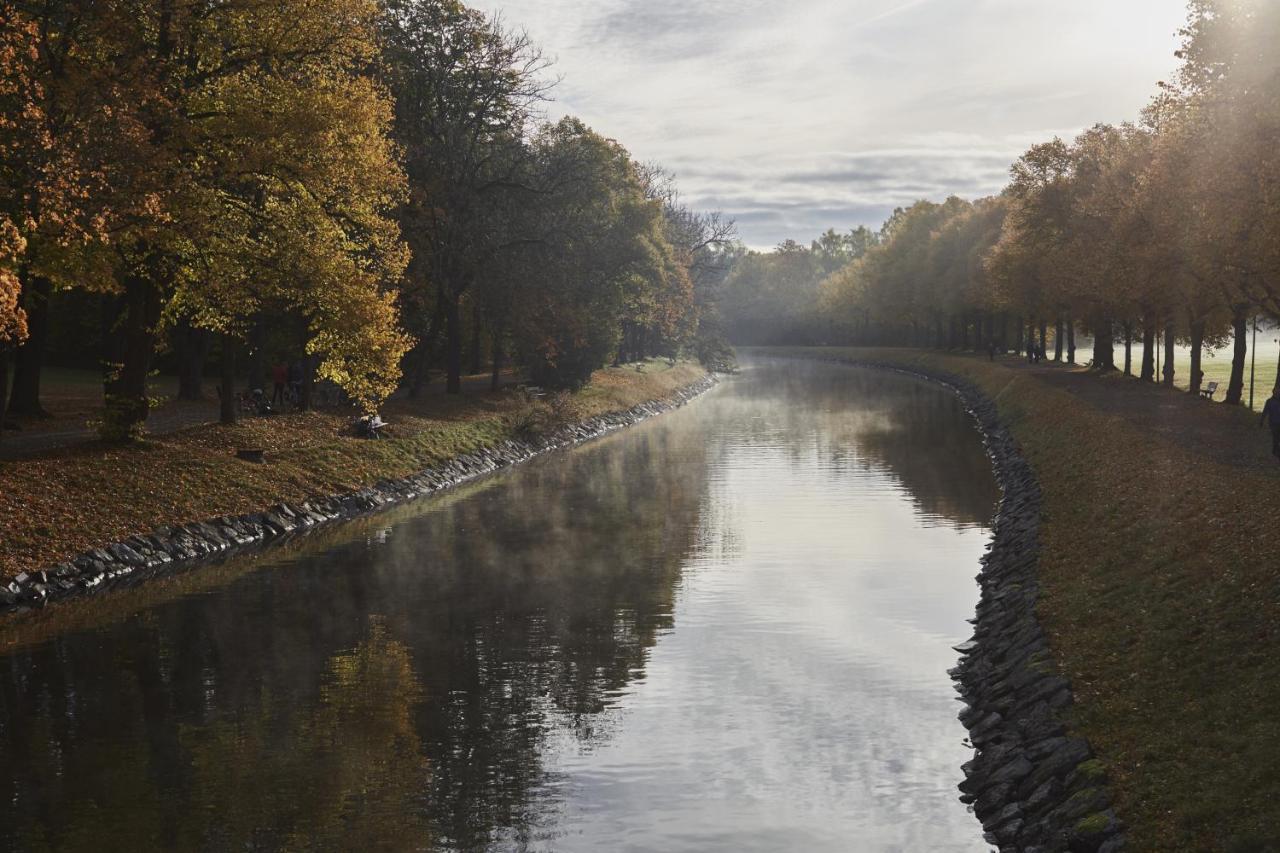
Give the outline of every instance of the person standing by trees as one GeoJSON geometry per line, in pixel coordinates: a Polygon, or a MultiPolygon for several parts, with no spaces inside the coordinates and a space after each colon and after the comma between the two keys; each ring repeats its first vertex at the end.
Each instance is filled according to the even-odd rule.
{"type": "Polygon", "coordinates": [[[1272,453],[1280,460],[1280,383],[1273,390],[1272,395],[1265,405],[1261,419],[1261,425],[1270,427],[1272,438],[1272,453]]]}

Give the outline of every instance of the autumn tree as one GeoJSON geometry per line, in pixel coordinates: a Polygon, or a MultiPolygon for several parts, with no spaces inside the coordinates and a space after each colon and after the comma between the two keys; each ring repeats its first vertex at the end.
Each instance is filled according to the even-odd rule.
{"type": "Polygon", "coordinates": [[[17,271],[22,267],[26,248],[22,227],[28,223],[23,197],[28,185],[22,167],[25,151],[29,146],[43,144],[39,134],[44,120],[38,108],[39,90],[33,71],[36,58],[37,28],[11,5],[0,5],[0,184],[5,189],[0,204],[0,439],[3,435],[7,414],[9,358],[11,351],[26,340],[28,332],[26,312],[19,306],[20,284],[17,271]]]}
{"type": "Polygon", "coordinates": [[[49,298],[57,282],[70,283],[93,271],[76,262],[86,243],[101,242],[106,230],[105,173],[99,161],[107,140],[118,139],[129,118],[110,109],[116,92],[86,70],[93,64],[83,61],[81,31],[102,17],[96,5],[85,0],[61,0],[57,2],[19,2],[0,5],[3,51],[3,144],[3,215],[21,237],[21,260],[13,265],[30,334],[17,352],[14,387],[9,399],[13,412],[28,416],[42,415],[39,381],[43,350],[50,328],[49,298]]]}
{"type": "Polygon", "coordinates": [[[147,415],[146,380],[162,327],[181,316],[223,335],[229,349],[243,336],[245,323],[265,300],[277,300],[303,315],[320,372],[370,407],[393,389],[407,339],[399,332],[390,284],[397,281],[406,259],[395,225],[384,212],[399,200],[403,178],[386,135],[391,105],[363,71],[374,56],[374,3],[369,0],[331,0],[264,4],[243,0],[214,4],[170,1],[157,4],[129,2],[100,4],[80,51],[96,78],[124,93],[115,107],[130,118],[132,134],[107,151],[113,215],[108,275],[83,279],[80,284],[106,292],[117,306],[106,386],[104,434],[113,437],[132,435],[147,415]]]}
{"type": "Polygon", "coordinates": [[[1180,54],[1184,62],[1170,91],[1178,109],[1166,136],[1162,177],[1181,186],[1183,203],[1179,208],[1195,236],[1198,260],[1229,309],[1234,345],[1227,403],[1240,403],[1243,394],[1250,316],[1259,309],[1275,317],[1280,313],[1280,253],[1275,236],[1280,223],[1274,199],[1280,191],[1280,156],[1273,141],[1280,132],[1280,59],[1274,47],[1280,35],[1280,8],[1259,0],[1193,0],[1180,54]]]}

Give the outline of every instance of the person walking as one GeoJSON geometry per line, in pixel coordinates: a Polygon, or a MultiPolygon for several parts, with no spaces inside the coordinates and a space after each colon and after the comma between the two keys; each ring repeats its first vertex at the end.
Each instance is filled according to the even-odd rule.
{"type": "Polygon", "coordinates": [[[1272,395],[1266,403],[1262,414],[1261,425],[1270,427],[1272,438],[1272,453],[1280,460],[1280,383],[1273,390],[1272,395]]]}
{"type": "Polygon", "coordinates": [[[272,367],[273,394],[271,400],[272,406],[283,406],[285,399],[285,394],[286,384],[288,380],[288,366],[282,362],[279,362],[272,367]]]}

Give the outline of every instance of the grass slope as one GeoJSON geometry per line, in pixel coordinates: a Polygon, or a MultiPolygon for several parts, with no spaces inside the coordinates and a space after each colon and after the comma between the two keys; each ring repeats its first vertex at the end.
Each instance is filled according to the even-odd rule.
{"type": "Polygon", "coordinates": [[[598,371],[590,385],[554,408],[529,401],[516,390],[449,397],[438,394],[389,405],[384,413],[393,426],[392,439],[374,442],[344,436],[348,416],[316,412],[247,419],[232,427],[208,425],[154,437],[130,446],[93,445],[0,464],[0,577],[45,567],[96,546],[167,525],[256,511],[279,501],[297,502],[312,496],[355,490],[384,479],[404,477],[457,455],[505,440],[519,431],[555,420],[574,420],[630,408],[642,402],[662,398],[702,377],[705,371],[693,363],[672,365],[656,360],[643,365],[598,371]],[[256,466],[233,459],[235,448],[264,447],[268,463],[256,466]]]}

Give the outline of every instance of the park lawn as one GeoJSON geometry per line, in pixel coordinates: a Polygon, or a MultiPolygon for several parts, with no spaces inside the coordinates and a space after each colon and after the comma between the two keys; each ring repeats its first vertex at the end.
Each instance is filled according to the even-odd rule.
{"type": "MultiPolygon", "coordinates": [[[[1280,341],[1276,337],[1280,330],[1268,328],[1259,330],[1256,350],[1252,346],[1245,366],[1243,402],[1249,405],[1251,369],[1253,376],[1253,409],[1260,412],[1277,381],[1280,358],[1280,341]]],[[[1216,349],[1206,348],[1202,354],[1203,388],[1215,380],[1220,384],[1214,399],[1221,402],[1224,398],[1230,379],[1233,349],[1229,341],[1216,349]]],[[[1175,347],[1175,386],[1183,391],[1189,388],[1191,356],[1190,347],[1179,345],[1175,347]]],[[[1077,359],[1082,363],[1091,357],[1092,340],[1081,335],[1077,340],[1077,359]]],[[[1142,346],[1139,340],[1132,348],[1132,373],[1136,376],[1141,370],[1142,346]]],[[[1118,368],[1123,368],[1123,346],[1117,342],[1114,350],[1118,368]]],[[[1048,353],[1053,354],[1052,337],[1048,353]]],[[[1163,345],[1158,353],[1163,360],[1163,345]]],[[[1164,368],[1161,360],[1159,367],[1164,368]]]]}
{"type": "MultiPolygon", "coordinates": [[[[1038,476],[1044,495],[1041,616],[1059,666],[1073,681],[1076,699],[1069,724],[1093,744],[1111,775],[1121,816],[1131,826],[1131,849],[1141,851],[1280,851],[1280,654],[1280,492],[1274,470],[1231,465],[1135,428],[1132,419],[1086,402],[1030,373],[979,358],[900,350],[833,350],[777,350],[773,353],[886,361],[965,377],[993,398],[1038,476]]],[[[1259,443],[1256,419],[1222,406],[1222,430],[1237,432],[1239,442],[1259,443]]],[[[1127,380],[1098,378],[1122,394],[1130,392],[1127,380]]]]}
{"type": "MultiPolygon", "coordinates": [[[[41,370],[41,402],[48,416],[41,418],[17,418],[10,413],[10,419],[19,421],[25,431],[50,431],[79,427],[100,417],[103,403],[103,383],[101,371],[51,366],[41,370]]],[[[163,400],[172,406],[196,407],[200,404],[174,402],[178,387],[177,377],[157,374],[148,379],[148,393],[154,399],[163,400]]],[[[11,374],[7,387],[11,388],[13,379],[11,374]]],[[[208,403],[205,408],[217,407],[208,403]]]]}
{"type": "Polygon", "coordinates": [[[236,426],[203,425],[121,446],[94,444],[0,463],[0,577],[40,569],[95,547],[163,526],[254,512],[281,501],[292,502],[364,488],[381,480],[405,477],[461,454],[495,444],[527,430],[630,408],[642,402],[666,397],[706,375],[700,365],[653,360],[642,365],[599,370],[588,387],[554,404],[532,401],[517,388],[496,393],[470,392],[455,398],[436,393],[387,405],[383,414],[392,425],[390,440],[368,441],[348,436],[349,416],[326,411],[244,419],[236,426]],[[265,449],[267,464],[256,465],[235,460],[234,450],[248,447],[265,449]]]}

